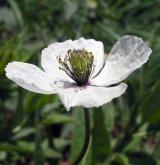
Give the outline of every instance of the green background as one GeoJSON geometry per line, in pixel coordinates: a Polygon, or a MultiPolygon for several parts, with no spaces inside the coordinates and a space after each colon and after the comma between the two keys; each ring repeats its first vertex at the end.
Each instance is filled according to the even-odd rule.
{"type": "Polygon", "coordinates": [[[125,80],[129,87],[124,95],[108,104],[96,109],[90,111],[91,118],[92,134],[89,150],[80,165],[160,165],[160,62],[160,0],[132,0],[128,1],[122,0],[7,0],[9,1],[1,0],[0,3],[0,165],[68,165],[79,153],[83,143],[83,134],[84,128],[83,113],[81,108],[76,108],[68,113],[64,108],[57,95],[42,95],[32,93],[21,88],[6,78],[4,69],[8,62],[15,61],[20,61],[32,63],[40,66],[41,50],[51,42],[62,41],[69,39],[75,39],[80,37],[91,38],[102,41],[105,47],[105,51],[107,54],[116,41],[120,37],[126,34],[130,34],[142,37],[144,41],[148,42],[153,51],[148,63],[134,73],[125,80]]]}

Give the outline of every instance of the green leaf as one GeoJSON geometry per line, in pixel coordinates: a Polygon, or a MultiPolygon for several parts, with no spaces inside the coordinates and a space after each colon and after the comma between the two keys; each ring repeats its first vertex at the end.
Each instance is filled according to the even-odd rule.
{"type": "Polygon", "coordinates": [[[157,165],[160,165],[160,160],[157,160],[157,165]]]}
{"type": "Polygon", "coordinates": [[[71,158],[70,156],[71,162],[76,159],[80,152],[82,148],[84,139],[84,127],[83,110],[80,108],[75,108],[73,113],[75,120],[74,126],[72,134],[71,147],[71,158]]]}
{"type": "Polygon", "coordinates": [[[158,121],[159,119],[160,121],[160,103],[159,99],[156,99],[160,97],[160,81],[158,81],[151,89],[150,91],[143,102],[142,103],[140,107],[140,109],[142,113],[142,122],[148,122],[153,123],[158,121]]]}
{"type": "MultiPolygon", "coordinates": [[[[20,150],[27,153],[32,153],[33,155],[35,148],[35,143],[31,142],[21,141],[18,142],[18,147],[22,149],[20,150]]],[[[58,152],[50,148],[45,146],[45,145],[42,144],[42,149],[44,153],[45,156],[49,158],[60,158],[61,156],[62,155],[58,152]]]]}
{"type": "Polygon", "coordinates": [[[104,114],[104,110],[98,109],[94,108],[96,109],[93,109],[93,119],[94,125],[92,129],[92,163],[94,164],[103,163],[107,157],[107,155],[111,153],[110,137],[109,133],[106,128],[104,114]]]}
{"type": "Polygon", "coordinates": [[[35,144],[33,142],[19,141],[18,144],[19,149],[20,147],[21,152],[26,153],[33,153],[35,149],[35,144]]]}
{"type": "Polygon", "coordinates": [[[17,2],[14,0],[8,0],[9,4],[10,4],[13,11],[17,20],[17,21],[21,28],[23,27],[24,21],[23,23],[23,18],[19,7],[17,2]]]}
{"type": "Polygon", "coordinates": [[[35,120],[35,131],[34,140],[35,138],[34,143],[35,143],[34,154],[34,159],[35,165],[43,165],[44,163],[44,158],[45,160],[44,156],[44,152],[42,148],[42,137],[43,139],[42,135],[43,136],[42,132],[42,128],[40,124],[39,125],[40,115],[40,110],[38,109],[36,109],[35,120]]]}
{"type": "Polygon", "coordinates": [[[45,156],[49,158],[57,158],[55,159],[60,158],[61,158],[61,154],[58,152],[50,148],[45,148],[44,150],[43,148],[44,154],[45,156]]]}
{"type": "MultiPolygon", "coordinates": [[[[82,108],[75,108],[74,112],[74,116],[76,120],[76,122],[74,124],[73,132],[72,136],[71,151],[71,162],[73,162],[78,156],[79,155],[83,145],[84,141],[84,127],[85,129],[84,120],[84,113],[82,108]]],[[[92,161],[92,138],[91,136],[89,146],[84,157],[83,158],[80,163],[82,165],[91,165],[92,161]]],[[[91,110],[90,112],[90,119],[91,117],[91,110]]]]}
{"type": "Polygon", "coordinates": [[[22,129],[11,138],[14,140],[15,140],[23,138],[29,135],[34,133],[35,131],[35,129],[33,128],[24,128],[22,129]]]}
{"type": "Polygon", "coordinates": [[[6,158],[7,154],[6,152],[2,151],[0,151],[0,160],[4,160],[6,158]]]}
{"type": "Polygon", "coordinates": [[[23,151],[21,150],[22,149],[14,145],[5,143],[1,143],[0,146],[0,151],[4,151],[8,153],[10,153],[17,156],[19,152],[23,151]]]}
{"type": "Polygon", "coordinates": [[[160,163],[160,135],[158,135],[158,140],[154,151],[153,154],[152,154],[155,159],[159,160],[160,163]]]}
{"type": "Polygon", "coordinates": [[[153,159],[154,158],[150,156],[145,153],[141,152],[137,152],[137,153],[128,154],[127,156],[128,156],[129,161],[131,164],[132,165],[156,165],[156,161],[153,159]]]}
{"type": "Polygon", "coordinates": [[[139,128],[138,132],[134,133],[130,142],[131,143],[129,143],[124,147],[123,151],[126,152],[135,152],[141,149],[141,144],[140,146],[143,136],[144,138],[147,134],[147,132],[148,124],[145,124],[139,128]]]}
{"type": "Polygon", "coordinates": [[[105,126],[107,130],[107,131],[111,132],[114,127],[115,121],[115,108],[111,102],[109,103],[108,103],[101,107],[102,110],[104,114],[104,120],[105,126]]]}
{"type": "Polygon", "coordinates": [[[57,112],[51,112],[53,113],[49,113],[46,117],[45,115],[44,119],[42,119],[41,123],[45,125],[58,124],[62,124],[72,122],[74,121],[71,117],[63,114],[55,113],[57,112]]]}
{"type": "MultiPolygon", "coordinates": [[[[106,110],[96,109],[96,108],[91,111],[90,112],[90,117],[92,121],[93,127],[91,133],[91,139],[88,151],[87,152],[81,163],[83,164],[81,165],[89,165],[100,164],[104,162],[107,157],[108,156],[106,155],[111,153],[110,138],[109,134],[106,128],[105,118],[104,111],[106,110]]],[[[71,156],[71,160],[75,160],[80,152],[81,149],[83,144],[84,139],[84,128],[83,113],[84,112],[80,109],[74,111],[74,113],[76,120],[73,131],[72,140],[71,156]],[[83,137],[83,138],[79,138],[82,137],[83,137]]]]}
{"type": "Polygon", "coordinates": [[[4,22],[5,26],[12,28],[11,27],[13,28],[16,24],[16,20],[14,15],[12,11],[12,10],[7,7],[0,7],[0,22],[4,22]]]}
{"type": "Polygon", "coordinates": [[[65,4],[64,11],[64,16],[66,20],[68,20],[72,18],[72,17],[76,12],[78,8],[78,6],[77,2],[68,0],[64,0],[65,4]]]}
{"type": "Polygon", "coordinates": [[[122,154],[115,154],[114,157],[114,159],[111,163],[111,165],[131,165],[129,162],[129,161],[128,157],[122,154]]]}
{"type": "Polygon", "coordinates": [[[55,146],[56,147],[54,148],[61,149],[67,145],[71,144],[70,143],[70,141],[66,139],[59,138],[55,138],[53,139],[55,146]]]}

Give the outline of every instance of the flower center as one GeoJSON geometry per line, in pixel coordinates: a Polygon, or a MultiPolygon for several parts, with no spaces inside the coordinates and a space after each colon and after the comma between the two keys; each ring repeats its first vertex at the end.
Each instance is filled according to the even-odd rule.
{"type": "Polygon", "coordinates": [[[67,54],[63,60],[61,57],[59,57],[57,58],[60,65],[59,69],[63,70],[64,72],[76,82],[78,86],[82,86],[87,84],[90,76],[91,76],[94,70],[94,64],[93,66],[94,56],[92,53],[93,52],[88,52],[87,50],[83,49],[82,50],[78,49],[79,50],[74,49],[72,50],[68,50],[67,54]]]}

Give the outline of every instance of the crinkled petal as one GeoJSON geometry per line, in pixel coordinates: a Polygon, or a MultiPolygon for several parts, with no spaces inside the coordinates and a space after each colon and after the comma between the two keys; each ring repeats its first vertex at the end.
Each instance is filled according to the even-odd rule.
{"type": "Polygon", "coordinates": [[[38,93],[47,94],[51,94],[55,93],[55,89],[52,86],[50,81],[45,72],[44,72],[34,65],[26,63],[20,62],[10,62],[5,69],[6,71],[6,76],[10,79],[16,83],[20,86],[30,91],[38,93]]]}
{"type": "Polygon", "coordinates": [[[57,92],[63,104],[67,110],[70,110],[71,107],[80,106],[87,107],[85,108],[94,107],[98,107],[106,103],[111,101],[113,99],[122,95],[125,91],[127,87],[127,85],[123,83],[122,83],[117,86],[111,87],[105,87],[87,86],[83,88],[73,87],[72,87],[64,89],[61,89],[58,91],[57,92]]]}
{"type": "Polygon", "coordinates": [[[138,68],[139,68],[145,63],[146,63],[152,51],[148,46],[141,38],[134,36],[126,35],[119,39],[113,47],[106,61],[106,63],[103,69],[99,75],[93,79],[91,80],[91,84],[92,84],[100,86],[106,86],[118,83],[120,82],[129,76],[132,72],[138,68]]]}
{"type": "Polygon", "coordinates": [[[102,42],[91,39],[87,39],[81,38],[80,39],[72,41],[73,40],[68,40],[64,42],[60,42],[54,43],[50,45],[42,51],[42,57],[41,62],[43,69],[44,67],[45,72],[51,76],[53,76],[54,79],[62,79],[67,81],[71,81],[70,77],[67,76],[65,72],[59,69],[59,65],[60,66],[57,60],[57,56],[58,57],[64,58],[67,53],[67,52],[70,48],[71,50],[76,49],[83,49],[83,48],[89,51],[93,52],[95,59],[94,57],[94,62],[95,68],[93,74],[93,76],[97,74],[104,64],[104,49],[103,44],[102,42]]]}

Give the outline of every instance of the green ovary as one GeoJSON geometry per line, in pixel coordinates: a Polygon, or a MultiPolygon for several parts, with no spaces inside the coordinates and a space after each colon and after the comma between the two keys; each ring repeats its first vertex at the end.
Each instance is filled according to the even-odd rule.
{"type": "Polygon", "coordinates": [[[61,57],[58,57],[58,61],[60,65],[59,69],[60,69],[66,72],[66,74],[70,77],[76,82],[78,86],[82,86],[88,84],[89,77],[92,75],[94,68],[93,62],[94,60],[94,54],[93,56],[92,52],[88,52],[88,51],[84,49],[80,50],[81,49],[76,50],[75,49],[71,50],[68,50],[67,54],[63,60],[61,57]]]}

